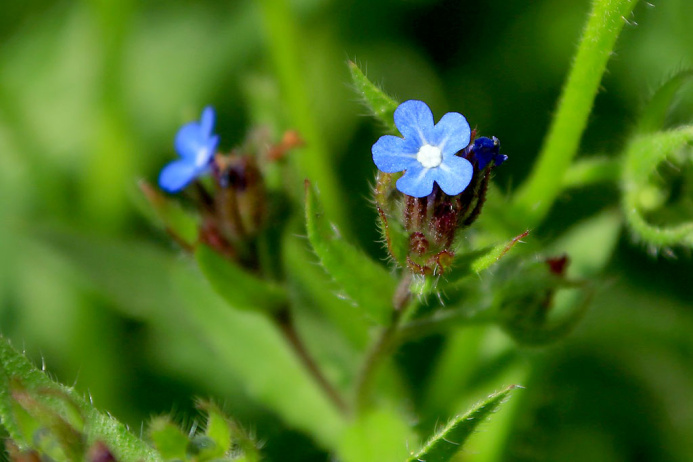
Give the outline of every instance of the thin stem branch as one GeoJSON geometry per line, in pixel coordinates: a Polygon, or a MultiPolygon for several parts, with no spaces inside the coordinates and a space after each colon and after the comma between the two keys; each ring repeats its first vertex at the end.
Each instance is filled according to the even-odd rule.
{"type": "Polygon", "coordinates": [[[326,395],[343,414],[348,414],[349,409],[346,403],[340,394],[325,377],[300,337],[295,327],[294,321],[288,308],[278,311],[274,318],[277,324],[299,359],[322,389],[326,395]]]}
{"type": "Polygon", "coordinates": [[[366,356],[356,384],[356,400],[355,404],[357,412],[361,412],[367,406],[370,393],[371,386],[378,368],[382,360],[387,354],[397,343],[399,329],[407,311],[406,308],[410,300],[411,296],[409,289],[411,282],[411,274],[407,272],[403,277],[393,297],[393,316],[390,325],[383,329],[377,339],[368,352],[366,356]]]}

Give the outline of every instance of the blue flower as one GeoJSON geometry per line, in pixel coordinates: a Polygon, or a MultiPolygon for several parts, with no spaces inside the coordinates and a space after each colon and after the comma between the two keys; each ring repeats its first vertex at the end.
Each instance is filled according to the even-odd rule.
{"type": "Polygon", "coordinates": [[[432,112],[424,102],[413,100],[401,103],[394,113],[394,123],[404,138],[388,135],[382,136],[372,147],[373,160],[378,169],[386,173],[405,172],[396,184],[397,189],[403,193],[415,197],[425,197],[432,193],[434,181],[443,191],[450,196],[460,194],[469,185],[473,174],[473,165],[467,160],[455,154],[466,147],[470,141],[470,127],[464,116],[456,112],[446,113],[435,126],[432,112]]]}
{"type": "Polygon", "coordinates": [[[474,157],[477,161],[479,170],[483,170],[492,160],[495,166],[501,165],[509,157],[506,155],[499,154],[500,148],[500,142],[495,136],[491,138],[483,137],[475,139],[473,145],[468,148],[467,152],[472,151],[474,157]]]}
{"type": "Polygon", "coordinates": [[[181,127],[175,138],[175,148],[181,158],[166,165],[161,172],[159,178],[159,184],[165,191],[173,193],[181,190],[197,177],[208,172],[220,138],[212,133],[215,119],[215,113],[213,108],[208,106],[203,111],[199,122],[190,122],[181,127]]]}

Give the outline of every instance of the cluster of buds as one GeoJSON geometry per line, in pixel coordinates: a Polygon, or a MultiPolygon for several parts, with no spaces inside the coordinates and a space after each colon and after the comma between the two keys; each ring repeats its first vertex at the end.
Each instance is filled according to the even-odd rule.
{"type": "Polygon", "coordinates": [[[415,274],[428,275],[442,274],[451,267],[454,256],[454,243],[459,231],[471,225],[478,217],[482,209],[493,168],[506,160],[508,156],[500,155],[500,144],[497,138],[476,137],[476,131],[471,131],[465,118],[458,113],[448,113],[435,126],[429,108],[421,101],[408,101],[399,106],[395,114],[395,123],[405,139],[388,135],[380,138],[373,147],[373,158],[379,169],[375,191],[375,200],[388,249],[392,257],[415,274]],[[403,169],[405,175],[397,176],[403,169]]]}
{"type": "MultiPolygon", "coordinates": [[[[219,137],[212,132],[215,114],[212,108],[208,107],[203,111],[200,121],[188,123],[181,128],[176,136],[175,147],[181,158],[168,164],[162,171],[159,178],[159,187],[170,193],[183,192],[195,208],[200,218],[197,224],[197,234],[192,242],[176,229],[175,224],[164,213],[160,213],[167,228],[167,232],[186,249],[192,250],[201,243],[213,248],[216,252],[249,268],[256,267],[255,238],[267,225],[269,212],[268,207],[268,189],[265,183],[263,169],[268,168],[283,158],[289,150],[302,144],[300,137],[293,131],[287,132],[278,144],[269,144],[267,133],[258,131],[253,133],[242,147],[237,148],[226,154],[217,152],[219,137]]],[[[169,200],[146,183],[142,183],[143,192],[158,211],[162,210],[169,200]]]]}

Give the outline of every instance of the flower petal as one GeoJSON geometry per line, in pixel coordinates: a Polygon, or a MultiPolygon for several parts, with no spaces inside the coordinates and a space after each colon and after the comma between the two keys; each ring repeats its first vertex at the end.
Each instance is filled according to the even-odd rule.
{"type": "Polygon", "coordinates": [[[198,151],[196,156],[194,160],[195,164],[198,168],[206,168],[210,163],[216,151],[219,141],[219,135],[215,135],[210,138],[208,138],[205,145],[198,151]]]}
{"type": "Polygon", "coordinates": [[[445,157],[456,153],[469,145],[471,132],[469,124],[464,116],[456,112],[452,112],[444,115],[431,131],[429,137],[429,143],[439,147],[445,157]]]}
{"type": "Polygon", "coordinates": [[[200,124],[197,122],[191,122],[181,127],[177,133],[175,140],[175,149],[182,158],[187,159],[194,160],[197,156],[200,149],[204,149],[206,144],[208,141],[208,137],[202,132],[200,124]]]}
{"type": "Polygon", "coordinates": [[[406,170],[412,166],[412,163],[417,163],[416,156],[417,151],[411,149],[410,143],[403,139],[392,135],[386,135],[379,138],[377,142],[372,147],[372,152],[373,160],[378,169],[386,173],[394,173],[406,170]]]}
{"type": "Polygon", "coordinates": [[[415,143],[419,147],[427,143],[426,135],[433,129],[434,123],[433,115],[430,109],[424,102],[416,100],[410,100],[404,102],[398,106],[394,113],[394,122],[397,128],[404,138],[415,143]]]}
{"type": "Polygon", "coordinates": [[[436,168],[432,176],[442,190],[448,195],[453,196],[459,194],[464,191],[471,181],[473,173],[473,166],[469,161],[461,157],[453,155],[445,159],[443,164],[436,168]]]}
{"type": "Polygon", "coordinates": [[[211,106],[206,106],[203,111],[200,120],[200,129],[203,134],[207,137],[211,136],[214,125],[215,119],[215,111],[211,106]]]}
{"type": "Polygon", "coordinates": [[[184,159],[168,163],[162,170],[159,177],[159,184],[163,190],[172,193],[180,191],[192,181],[201,171],[196,167],[194,163],[184,159]]]}
{"type": "Polygon", "coordinates": [[[396,182],[396,186],[399,191],[410,196],[417,197],[425,197],[432,193],[434,181],[432,171],[436,169],[429,169],[413,167],[406,171],[404,175],[396,182]]]}

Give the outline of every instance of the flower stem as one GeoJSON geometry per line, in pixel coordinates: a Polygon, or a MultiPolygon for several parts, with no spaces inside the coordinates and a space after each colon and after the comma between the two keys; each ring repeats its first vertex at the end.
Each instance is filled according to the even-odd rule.
{"type": "Polygon", "coordinates": [[[383,329],[375,342],[367,353],[357,381],[355,397],[356,395],[356,400],[355,404],[357,412],[362,412],[367,406],[370,394],[371,386],[378,368],[382,360],[387,354],[397,343],[399,329],[404,319],[411,296],[409,289],[412,280],[411,273],[407,272],[402,278],[393,298],[393,315],[391,324],[383,329]]]}
{"type": "Polygon", "coordinates": [[[565,174],[576,154],[604,72],[618,36],[637,3],[637,0],[594,0],[592,9],[583,33],[572,67],[564,87],[555,115],[533,171],[518,191],[514,201],[515,216],[521,217],[525,227],[534,227],[541,223],[562,190],[565,174]]]}
{"type": "Polygon", "coordinates": [[[299,359],[330,400],[343,414],[347,414],[349,410],[348,406],[339,393],[326,378],[313,358],[304,343],[301,339],[295,325],[289,309],[285,308],[277,312],[274,317],[276,323],[299,359]]]}

